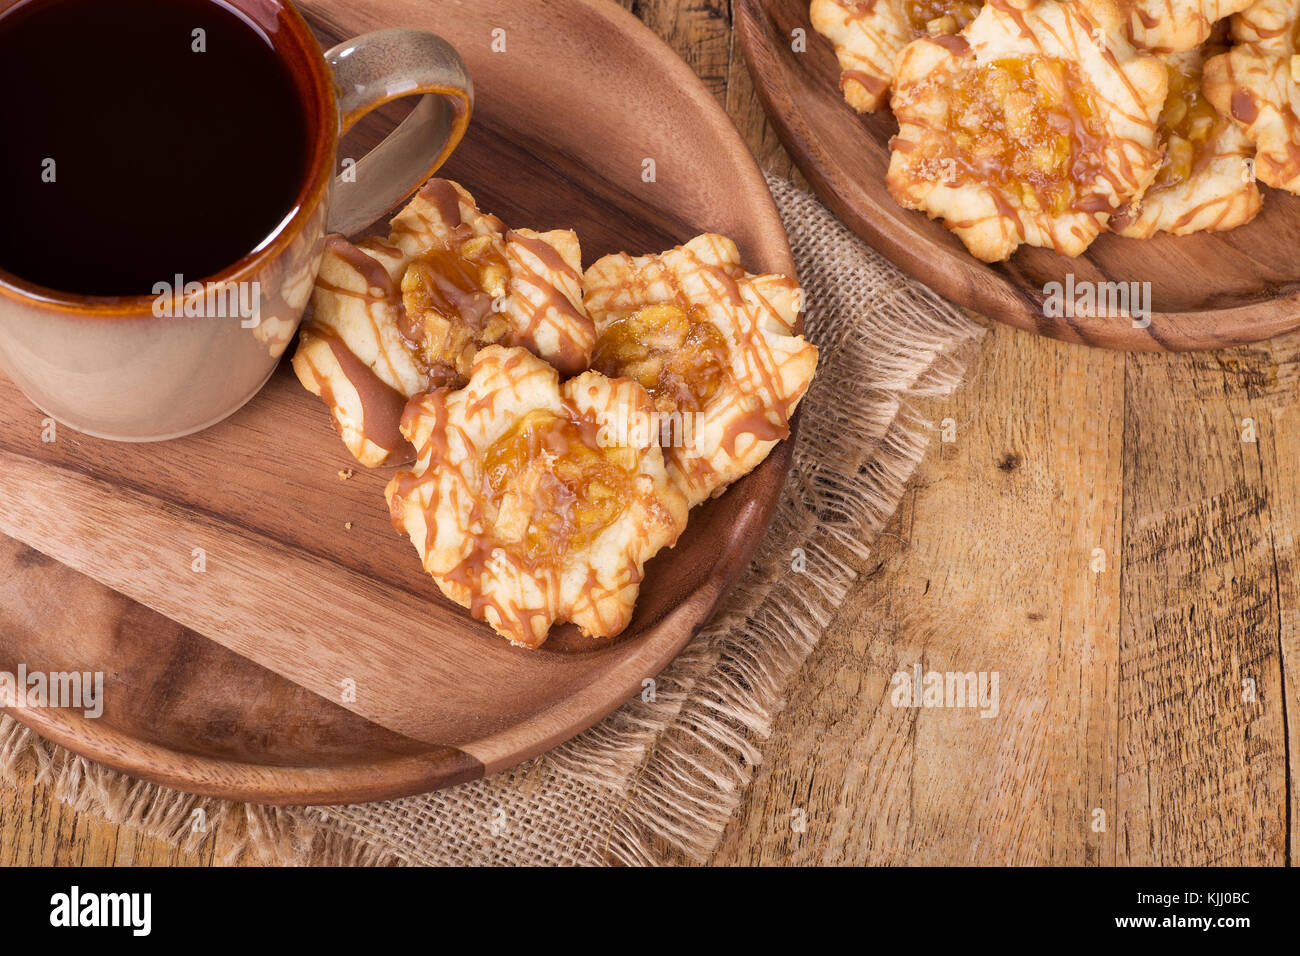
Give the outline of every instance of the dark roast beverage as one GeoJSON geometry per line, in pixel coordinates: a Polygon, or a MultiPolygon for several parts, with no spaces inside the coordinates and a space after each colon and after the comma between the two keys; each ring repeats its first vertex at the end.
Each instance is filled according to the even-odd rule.
{"type": "Polygon", "coordinates": [[[0,269],[31,283],[65,292],[93,295],[149,295],[157,282],[171,283],[178,273],[188,282],[212,276],[263,244],[289,212],[307,173],[308,130],[303,105],[291,74],[261,30],[219,0],[24,0],[0,16],[0,269]]]}

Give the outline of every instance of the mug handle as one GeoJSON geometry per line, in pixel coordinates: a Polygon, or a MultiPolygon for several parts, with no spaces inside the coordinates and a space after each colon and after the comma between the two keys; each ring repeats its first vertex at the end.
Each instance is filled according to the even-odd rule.
{"type": "Polygon", "coordinates": [[[353,170],[337,177],[327,229],[331,232],[352,235],[368,227],[415,192],[449,157],[465,134],[473,107],[473,86],[462,58],[450,44],[432,33],[413,29],[395,28],[368,33],[335,46],[324,54],[332,73],[339,100],[340,138],[370,111],[401,97],[424,94],[410,115],[380,143],[357,161],[353,170]]]}

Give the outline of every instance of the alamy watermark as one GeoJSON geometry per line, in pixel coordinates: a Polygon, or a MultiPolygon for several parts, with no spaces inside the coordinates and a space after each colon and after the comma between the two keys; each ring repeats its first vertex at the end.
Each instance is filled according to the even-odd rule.
{"type": "Polygon", "coordinates": [[[95,927],[100,928],[127,928],[137,937],[148,936],[151,932],[152,893],[144,892],[83,892],[78,885],[72,885],[67,893],[54,893],[50,899],[51,908],[49,922],[52,927],[63,928],[95,927]]]}
{"type": "Polygon", "coordinates": [[[982,719],[996,717],[1000,710],[999,672],[940,672],[936,671],[922,672],[921,665],[915,664],[910,671],[898,671],[892,676],[890,699],[892,706],[904,708],[977,708],[982,719]]]}
{"type": "Polygon", "coordinates": [[[0,707],[81,709],[86,718],[99,718],[103,712],[103,672],[54,672],[28,671],[25,664],[20,664],[16,674],[0,670],[0,707]]]}
{"type": "Polygon", "coordinates": [[[1049,282],[1043,286],[1043,313],[1046,318],[1130,318],[1134,328],[1147,328],[1151,322],[1151,282],[1124,282],[1077,280],[1073,273],[1068,273],[1064,282],[1049,282]]]}
{"type": "Polygon", "coordinates": [[[160,282],[153,285],[152,293],[155,297],[152,311],[155,318],[238,318],[242,328],[251,329],[260,326],[261,289],[259,282],[212,283],[186,282],[183,275],[177,274],[172,283],[160,282]]]}
{"type": "Polygon", "coordinates": [[[612,412],[604,412],[597,416],[597,444],[605,448],[631,448],[643,450],[656,446],[682,450],[684,457],[695,458],[708,454],[711,449],[705,447],[701,439],[701,427],[705,419],[703,412],[642,412],[621,404],[612,412]]]}

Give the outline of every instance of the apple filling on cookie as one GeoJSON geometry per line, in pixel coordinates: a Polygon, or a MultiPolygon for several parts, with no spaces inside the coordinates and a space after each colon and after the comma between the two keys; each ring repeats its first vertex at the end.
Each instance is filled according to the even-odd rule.
{"type": "Polygon", "coordinates": [[[941,219],[977,257],[989,262],[1006,259],[1022,244],[1049,247],[1064,255],[1079,255],[1105,227],[1111,214],[1142,194],[1155,177],[1161,160],[1156,125],[1168,89],[1165,67],[1157,57],[1138,54],[1124,37],[1118,8],[1108,0],[1064,4],[1049,0],[1005,0],[985,6],[960,35],[917,39],[899,54],[891,104],[901,129],[892,141],[887,186],[901,204],[941,219]]]}
{"type": "Polygon", "coordinates": [[[429,372],[430,385],[463,381],[468,375],[477,348],[502,341],[511,329],[510,321],[492,306],[507,293],[510,274],[503,242],[499,236],[476,236],[457,247],[431,250],[410,260],[400,284],[404,317],[404,339],[411,344],[421,365],[429,372]]]}
{"type": "Polygon", "coordinates": [[[586,368],[596,336],[581,300],[581,254],[576,234],[565,229],[544,233],[508,228],[496,217],[481,212],[468,192],[448,180],[433,179],[393,218],[387,239],[371,238],[355,244],[336,236],[328,241],[313,296],[314,315],[303,329],[293,365],[302,384],[325,401],[349,451],[367,467],[411,459],[413,451],[397,430],[402,407],[409,398],[436,388],[464,384],[478,350],[492,344],[526,348],[570,376],[586,368]]]}
{"type": "Polygon", "coordinates": [[[814,28],[832,42],[842,71],[840,85],[846,99],[858,112],[873,112],[886,102],[894,76],[894,60],[903,47],[918,37],[956,34],[976,17],[983,0],[811,0],[810,18],[814,28]]]}
{"type": "Polygon", "coordinates": [[[725,337],[701,307],[675,304],[652,305],[612,321],[599,333],[592,361],[593,369],[607,375],[633,377],[645,388],[661,411],[698,412],[709,402],[722,384],[729,362],[729,348],[725,337]]]}
{"type": "Polygon", "coordinates": [[[955,34],[961,30],[978,15],[983,0],[904,0],[903,5],[904,12],[915,36],[934,36],[955,34]]]}
{"type": "Polygon", "coordinates": [[[562,384],[555,369],[524,349],[489,346],[476,352],[467,383],[461,389],[441,388],[408,404],[401,428],[419,455],[412,471],[399,472],[385,490],[395,528],[408,535],[441,591],[517,646],[540,647],[554,623],[572,621],[589,637],[618,635],[630,621],[646,561],[663,548],[673,546],[687,522],[688,502],[669,479],[661,450],[654,442],[627,443],[617,422],[654,412],[653,400],[637,382],[586,372],[562,384]]]}
{"type": "Polygon", "coordinates": [[[668,252],[650,256],[609,255],[592,265],[585,275],[585,304],[598,330],[592,368],[606,376],[633,379],[650,394],[656,414],[651,427],[663,448],[670,475],[692,506],[718,494],[763,461],[777,442],[789,435],[789,419],[811,383],[818,350],[796,333],[799,289],[793,279],[777,275],[752,275],[743,269],[735,243],[719,235],[702,235],[668,252]]]}

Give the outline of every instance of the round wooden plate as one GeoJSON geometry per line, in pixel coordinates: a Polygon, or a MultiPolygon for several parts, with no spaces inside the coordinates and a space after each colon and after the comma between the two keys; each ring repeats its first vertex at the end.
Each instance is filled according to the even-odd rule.
{"type": "Polygon", "coordinates": [[[1103,234],[1081,257],[1070,259],[1046,250],[1022,248],[1008,262],[989,266],[969,255],[956,237],[921,212],[903,209],[888,195],[884,179],[889,157],[888,142],[898,127],[888,108],[861,117],[844,102],[838,86],[839,70],[832,45],[811,29],[808,0],[736,0],[737,31],[757,89],[785,147],[820,196],[848,226],[898,266],[954,302],[1020,328],[1072,342],[1124,349],[1177,350],[1216,348],[1263,339],[1300,328],[1300,198],[1265,187],[1264,211],[1253,223],[1225,233],[1133,240],[1103,234]],[[1069,273],[1076,282],[1150,282],[1151,323],[1138,329],[1125,317],[1046,318],[1043,288],[1053,282],[1065,283],[1069,273]]]}
{"type": "MultiPolygon", "coordinates": [[[[282,368],[254,403],[215,429],[163,446],[123,446],[78,436],[40,445],[40,416],[0,381],[7,415],[0,440],[6,511],[0,545],[0,669],[104,671],[107,682],[103,717],[50,708],[8,711],[38,732],[96,761],[181,790],[258,802],[298,804],[373,800],[427,791],[503,769],[563,742],[618,708],[685,646],[747,564],[770,519],[790,463],[790,441],[722,497],[695,511],[680,544],[650,562],[635,619],[623,636],[592,645],[563,630],[538,653],[518,652],[440,597],[411,548],[388,525],[381,491],[389,472],[363,472],[342,483],[335,472],[351,465],[322,408],[282,368]],[[330,659],[341,647],[389,691],[346,707],[327,699],[330,659]],[[206,575],[187,574],[191,542],[205,534],[223,550],[206,575]],[[284,676],[275,642],[300,650],[304,671],[322,676],[315,689],[284,676]],[[94,523],[43,541],[50,520],[30,516],[54,499],[65,516],[94,523]],[[181,588],[211,588],[222,576],[265,583],[267,591],[250,596],[238,586],[186,596],[181,588]]],[[[727,116],[687,66],[629,12],[601,0],[439,0],[314,0],[300,4],[325,46],[372,29],[404,25],[437,31],[460,49],[476,83],[477,103],[471,133],[443,173],[466,184],[485,209],[518,226],[576,228],[588,263],[609,251],[657,252],[709,229],[733,236],[751,270],[794,274],[787,238],[760,172],[727,116]]],[[[381,136],[383,124],[359,135],[381,136]]]]}

